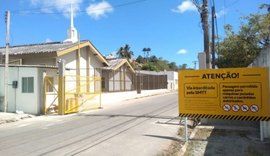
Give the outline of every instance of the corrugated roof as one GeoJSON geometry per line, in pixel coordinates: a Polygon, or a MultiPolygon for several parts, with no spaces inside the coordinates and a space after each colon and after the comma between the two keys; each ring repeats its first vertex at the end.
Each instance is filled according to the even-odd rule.
{"type": "Polygon", "coordinates": [[[110,64],[109,65],[108,67],[103,67],[103,69],[108,70],[116,70],[122,66],[123,64],[127,64],[127,65],[132,72],[135,73],[134,69],[133,68],[127,60],[128,59],[109,59],[106,61],[110,64]]]}
{"type": "Polygon", "coordinates": [[[113,59],[111,60],[107,60],[109,64],[109,66],[108,67],[104,67],[104,69],[111,70],[115,70],[115,67],[116,69],[118,65],[122,63],[125,59],[113,59]]]}
{"type": "MultiPolygon", "coordinates": [[[[14,46],[10,46],[9,49],[9,54],[12,55],[30,54],[39,53],[48,53],[55,52],[66,49],[70,48],[78,44],[79,43],[63,42],[50,42],[50,43],[32,44],[24,45],[14,46]]],[[[1,52],[4,56],[5,54],[5,47],[0,47],[0,54],[1,52]]],[[[86,41],[81,41],[81,43],[84,43],[88,41],[86,41]]]]}

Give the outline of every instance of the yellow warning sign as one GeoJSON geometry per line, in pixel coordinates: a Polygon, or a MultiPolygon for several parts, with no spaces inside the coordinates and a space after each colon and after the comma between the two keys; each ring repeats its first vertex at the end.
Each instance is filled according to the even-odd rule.
{"type": "Polygon", "coordinates": [[[179,71],[179,112],[180,116],[204,117],[207,118],[226,119],[249,120],[269,120],[270,118],[269,94],[268,75],[268,68],[226,68],[228,69],[194,70],[187,70],[179,71]]]}

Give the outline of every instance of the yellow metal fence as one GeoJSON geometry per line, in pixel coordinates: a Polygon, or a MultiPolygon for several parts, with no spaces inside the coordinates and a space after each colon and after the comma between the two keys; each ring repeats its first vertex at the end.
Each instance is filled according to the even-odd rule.
{"type": "Polygon", "coordinates": [[[45,113],[53,112],[60,114],[64,114],[75,113],[93,109],[101,108],[101,95],[102,91],[101,82],[101,78],[94,76],[81,76],[71,75],[67,75],[63,77],[57,77],[59,78],[55,81],[59,83],[54,85],[49,77],[45,77],[44,85],[45,105],[44,103],[45,113]],[[53,87],[54,88],[53,92],[48,92],[48,87],[53,87]],[[59,86],[57,90],[55,86],[59,86]],[[54,98],[50,97],[54,94],[54,98]]]}

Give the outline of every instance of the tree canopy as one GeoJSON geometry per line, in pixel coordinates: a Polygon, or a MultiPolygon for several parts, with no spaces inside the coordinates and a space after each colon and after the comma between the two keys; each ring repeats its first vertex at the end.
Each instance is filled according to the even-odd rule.
{"type": "Polygon", "coordinates": [[[124,46],[119,48],[119,50],[117,52],[118,57],[121,58],[126,58],[129,59],[127,60],[132,59],[133,55],[133,51],[130,50],[130,46],[127,44],[124,46]]]}
{"type": "MultiPolygon", "coordinates": [[[[158,57],[154,55],[149,56],[149,51],[151,51],[151,48],[143,48],[144,56],[139,55],[134,62],[133,60],[131,64],[135,69],[139,69],[151,71],[165,71],[163,70],[170,71],[175,71],[188,69],[187,66],[187,64],[184,64],[177,66],[176,62],[171,62],[162,58],[163,57],[158,57]]],[[[133,58],[133,52],[128,44],[127,44],[122,47],[120,47],[116,54],[117,54],[118,58],[125,58],[129,60],[130,62],[133,58]]]]}
{"type": "Polygon", "coordinates": [[[241,18],[242,21],[238,32],[233,31],[233,27],[230,25],[226,25],[224,29],[225,29],[226,36],[221,43],[217,45],[218,53],[218,57],[216,65],[220,68],[239,67],[247,67],[255,59],[262,49],[270,44],[270,13],[257,13],[255,14],[251,14],[247,16],[241,18]]]}
{"type": "Polygon", "coordinates": [[[169,61],[162,58],[157,58],[157,56],[153,55],[149,57],[149,61],[146,61],[146,58],[144,58],[140,55],[139,55],[136,60],[138,63],[142,64],[142,70],[157,71],[165,71],[163,70],[170,71],[175,71],[187,69],[187,64],[185,64],[177,66],[178,65],[174,62],[169,62],[169,61]]]}

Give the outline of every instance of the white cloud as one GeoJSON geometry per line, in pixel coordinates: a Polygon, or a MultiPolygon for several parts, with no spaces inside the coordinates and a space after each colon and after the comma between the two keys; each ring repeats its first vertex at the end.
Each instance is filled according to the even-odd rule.
{"type": "Polygon", "coordinates": [[[219,18],[223,16],[227,13],[223,8],[221,11],[220,9],[220,11],[216,13],[216,18],[219,18]]]}
{"type": "Polygon", "coordinates": [[[76,16],[77,12],[80,11],[80,2],[81,4],[83,0],[30,0],[32,6],[39,7],[41,7],[41,11],[47,13],[48,13],[60,12],[67,17],[69,17],[70,9],[70,4],[72,4],[74,13],[74,16],[76,16]]]}
{"type": "Polygon", "coordinates": [[[111,4],[106,1],[104,1],[97,3],[93,3],[88,6],[86,10],[88,15],[95,19],[97,19],[102,18],[100,17],[107,15],[105,14],[113,12],[113,8],[111,4]]]}
{"type": "Polygon", "coordinates": [[[196,11],[197,9],[195,5],[189,0],[185,0],[179,5],[178,5],[176,9],[172,9],[173,12],[182,13],[186,12],[187,11],[196,11]]]}
{"type": "Polygon", "coordinates": [[[176,53],[179,54],[187,54],[189,52],[185,49],[181,49],[176,53]]]}

